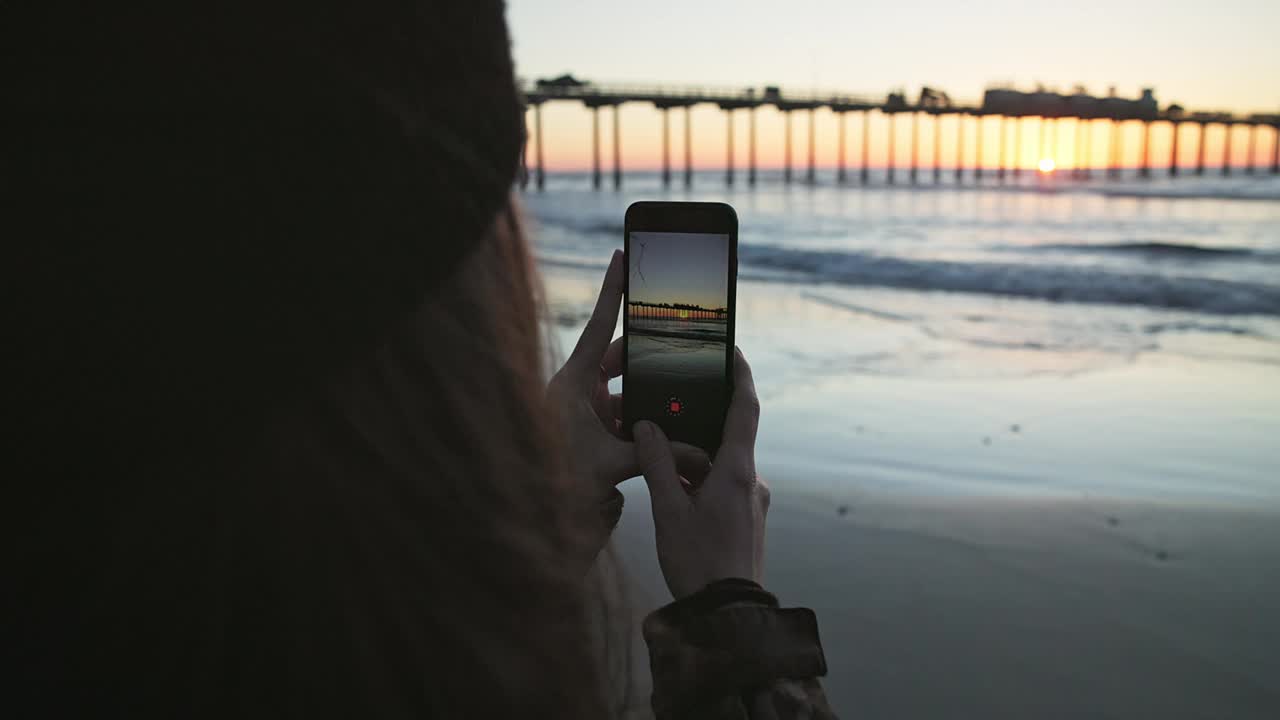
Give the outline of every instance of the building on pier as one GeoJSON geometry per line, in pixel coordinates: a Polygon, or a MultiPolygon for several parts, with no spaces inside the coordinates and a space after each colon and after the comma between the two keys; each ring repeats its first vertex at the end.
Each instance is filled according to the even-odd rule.
{"type": "Polygon", "coordinates": [[[1152,88],[1144,89],[1138,99],[1119,98],[1114,94],[1114,90],[1106,97],[1091,96],[1079,88],[1069,95],[1039,89],[1029,92],[1006,88],[990,88],[985,91],[981,111],[986,114],[1020,117],[1034,116],[1050,118],[1073,117],[1089,119],[1096,118],[1106,118],[1118,120],[1156,120],[1159,115],[1159,108],[1152,88]]]}

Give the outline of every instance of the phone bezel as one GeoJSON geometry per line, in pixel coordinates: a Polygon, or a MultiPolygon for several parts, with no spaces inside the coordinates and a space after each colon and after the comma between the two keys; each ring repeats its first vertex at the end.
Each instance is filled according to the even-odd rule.
{"type": "MultiPolygon", "coordinates": [[[[631,236],[632,232],[661,232],[723,234],[728,235],[730,244],[727,273],[728,311],[725,374],[727,389],[726,398],[732,398],[734,386],[734,354],[736,346],[736,291],[738,263],[738,218],[733,206],[720,202],[639,201],[629,205],[624,218],[624,264],[622,381],[623,385],[623,434],[629,438],[636,418],[631,401],[625,391],[628,369],[629,315],[628,311],[630,270],[631,236]]],[[[722,411],[727,414],[729,399],[722,411]]],[[[724,419],[722,415],[720,426],[722,435],[724,419]]],[[[712,451],[716,448],[703,448],[712,451]]]]}

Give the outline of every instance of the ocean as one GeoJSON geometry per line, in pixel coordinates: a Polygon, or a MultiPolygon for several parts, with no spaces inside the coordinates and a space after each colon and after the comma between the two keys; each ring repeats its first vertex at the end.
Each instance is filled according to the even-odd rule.
{"type": "Polygon", "coordinates": [[[622,244],[623,212],[633,200],[723,200],[736,208],[740,223],[737,341],[752,362],[764,406],[760,444],[761,465],[795,480],[796,491],[837,502],[851,492],[889,492],[1101,495],[1182,501],[1280,504],[1280,177],[1269,174],[1081,181],[1030,174],[1001,185],[994,178],[933,186],[926,170],[921,184],[888,186],[873,172],[870,185],[837,185],[823,172],[816,185],[783,184],[779,173],[763,172],[758,187],[725,187],[722,172],[699,173],[692,189],[662,189],[658,173],[628,173],[622,189],[592,190],[588,173],[553,174],[544,193],[529,189],[522,195],[560,344],[568,348],[586,316],[610,252],[622,244]]]}

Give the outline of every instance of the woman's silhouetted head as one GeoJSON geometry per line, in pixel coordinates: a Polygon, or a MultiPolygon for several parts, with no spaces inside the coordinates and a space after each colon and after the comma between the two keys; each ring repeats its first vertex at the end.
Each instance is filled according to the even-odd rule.
{"type": "Polygon", "coordinates": [[[14,460],[16,558],[6,645],[21,665],[20,692],[53,715],[65,705],[93,708],[96,715],[596,717],[601,713],[599,682],[590,653],[578,571],[564,560],[573,539],[557,494],[562,463],[544,406],[537,281],[510,194],[524,136],[501,2],[380,2],[232,4],[150,10],[104,8],[96,16],[23,18],[13,116],[5,173],[18,209],[9,226],[30,228],[20,240],[19,312],[12,345],[20,376],[14,404],[24,419],[14,460]]]}

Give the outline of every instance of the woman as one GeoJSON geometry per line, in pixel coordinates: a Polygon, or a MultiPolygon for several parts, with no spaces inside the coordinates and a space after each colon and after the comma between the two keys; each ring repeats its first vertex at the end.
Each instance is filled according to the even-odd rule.
{"type": "Polygon", "coordinates": [[[634,427],[635,445],[618,437],[606,380],[619,372],[612,337],[620,300],[620,262],[615,253],[594,314],[567,363],[543,391],[537,278],[510,194],[523,134],[501,2],[462,3],[220,4],[199,14],[171,9],[120,12],[87,24],[52,15],[13,25],[22,32],[7,170],[23,237],[12,348],[19,369],[12,402],[25,421],[11,460],[16,484],[4,647],[12,654],[5,698],[31,716],[319,716],[596,718],[608,715],[606,682],[593,653],[583,577],[621,511],[615,484],[641,473],[650,487],[660,563],[675,601],[646,620],[657,717],[831,717],[816,678],[826,672],[811,612],[782,609],[759,585],[768,492],[753,469],[757,406],[749,368],[740,354],[724,445],[707,472],[705,455],[671,445],[651,423],[634,427]],[[705,479],[688,493],[680,472],[705,479]]]}

